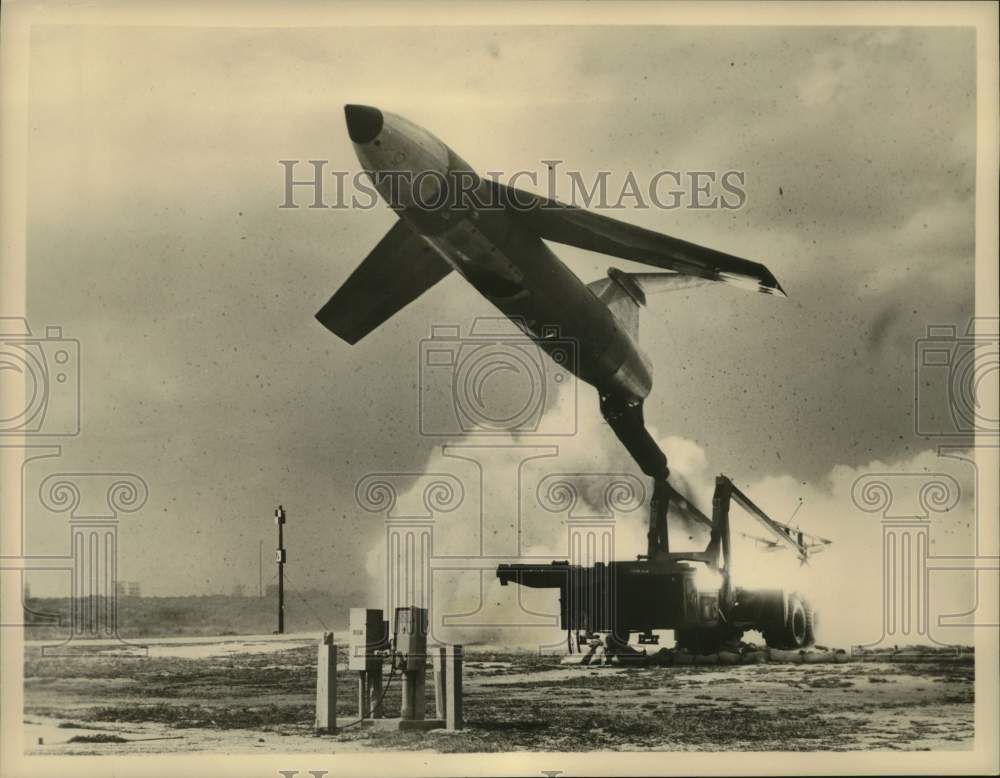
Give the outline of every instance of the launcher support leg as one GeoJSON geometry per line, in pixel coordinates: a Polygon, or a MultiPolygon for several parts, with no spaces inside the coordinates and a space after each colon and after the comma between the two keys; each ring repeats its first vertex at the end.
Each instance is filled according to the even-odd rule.
{"type": "Polygon", "coordinates": [[[645,427],[642,401],[631,402],[623,401],[609,395],[600,394],[600,408],[602,415],[616,435],[645,474],[653,478],[665,480],[669,474],[666,457],[645,427]]]}
{"type": "Polygon", "coordinates": [[[659,552],[669,552],[669,540],[667,518],[670,496],[670,488],[666,478],[655,479],[653,494],[650,504],[650,512],[647,553],[647,557],[651,560],[659,552]]]}

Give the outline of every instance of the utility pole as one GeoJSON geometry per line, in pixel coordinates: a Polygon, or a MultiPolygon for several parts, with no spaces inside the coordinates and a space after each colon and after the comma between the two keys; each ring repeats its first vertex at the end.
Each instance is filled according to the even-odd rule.
{"type": "Polygon", "coordinates": [[[275,520],[278,530],[278,547],[276,553],[276,560],[278,568],[278,621],[277,634],[284,634],[284,596],[283,573],[284,565],[287,560],[286,551],[283,544],[283,529],[286,519],[285,513],[283,508],[280,504],[275,513],[275,520]]]}
{"type": "Polygon", "coordinates": [[[263,556],[262,552],[263,546],[263,542],[262,538],[259,542],[258,565],[258,593],[261,600],[264,596],[263,585],[262,560],[263,556]]]}

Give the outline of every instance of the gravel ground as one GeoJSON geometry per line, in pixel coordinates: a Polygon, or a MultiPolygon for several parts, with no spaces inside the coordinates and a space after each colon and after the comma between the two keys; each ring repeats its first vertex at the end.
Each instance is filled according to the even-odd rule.
{"type": "MultiPolygon", "coordinates": [[[[273,647],[222,637],[214,650],[177,648],[125,656],[96,647],[71,656],[49,657],[29,647],[25,665],[25,749],[33,754],[103,754],[189,752],[428,750],[445,752],[639,750],[699,751],[736,750],[770,751],[971,749],[973,745],[973,663],[940,653],[907,663],[882,661],[803,665],[785,664],[629,668],[561,665],[557,657],[466,648],[465,686],[466,728],[463,732],[397,733],[355,727],[319,740],[312,731],[316,650],[314,638],[274,640],[273,647]]],[[[338,673],[338,715],[348,718],[356,713],[354,674],[338,673]]],[[[399,687],[395,681],[385,698],[387,716],[399,711],[399,687]]]]}

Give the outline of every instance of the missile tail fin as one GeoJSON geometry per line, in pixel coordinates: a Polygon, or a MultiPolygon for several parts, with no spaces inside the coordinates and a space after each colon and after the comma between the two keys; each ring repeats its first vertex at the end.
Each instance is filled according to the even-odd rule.
{"type": "Polygon", "coordinates": [[[633,281],[630,275],[611,267],[606,277],[590,283],[588,287],[609,309],[619,323],[633,339],[638,339],[639,329],[639,307],[645,305],[645,295],[643,289],[633,281]]]}

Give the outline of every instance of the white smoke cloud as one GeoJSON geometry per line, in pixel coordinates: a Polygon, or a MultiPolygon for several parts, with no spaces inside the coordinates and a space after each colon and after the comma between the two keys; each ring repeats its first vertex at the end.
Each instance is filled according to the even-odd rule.
{"type": "MultiPolygon", "coordinates": [[[[521,555],[533,557],[540,563],[571,558],[567,543],[567,511],[554,512],[546,508],[538,487],[553,473],[592,474],[580,482],[576,512],[594,514],[606,511],[605,485],[617,474],[632,475],[646,492],[614,515],[614,559],[625,560],[645,552],[650,486],[596,412],[596,399],[581,392],[577,434],[568,437],[515,435],[465,438],[443,445],[427,464],[426,473],[452,473],[463,485],[466,497],[458,510],[433,516],[433,639],[559,649],[566,639],[553,620],[559,611],[556,590],[499,585],[494,573],[496,564],[521,555]]],[[[733,480],[760,508],[778,521],[791,521],[805,532],[833,541],[804,567],[790,550],[764,551],[753,538],[774,538],[734,503],[731,511],[734,548],[734,581],[739,586],[783,589],[802,593],[820,613],[819,642],[839,646],[879,642],[883,632],[883,514],[861,511],[853,494],[857,480],[867,474],[915,474],[892,481],[896,506],[920,504],[914,491],[935,474],[947,475],[957,487],[956,504],[946,511],[930,514],[930,556],[974,553],[974,471],[967,461],[926,451],[904,460],[853,467],[837,465],[818,483],[804,483],[788,475],[771,476],[749,483],[733,480]]],[[[894,643],[971,642],[970,630],[936,626],[938,615],[968,611],[976,602],[972,574],[931,573],[928,605],[931,627],[918,635],[913,623],[905,634],[891,636],[894,643]]],[[[658,439],[669,458],[672,483],[709,516],[716,474],[702,447],[689,439],[667,436],[658,439]]],[[[385,598],[386,544],[382,538],[368,552],[367,563],[373,603],[385,598]]],[[[676,523],[670,526],[672,550],[703,548],[708,534],[676,523]]],[[[401,511],[421,502],[425,482],[418,481],[396,501],[401,511]]],[[[562,394],[549,414],[576,413],[569,393],[562,394]]]]}
{"type": "MultiPolygon", "coordinates": [[[[834,541],[826,550],[811,557],[808,566],[801,567],[790,553],[751,551],[745,538],[736,548],[735,578],[746,586],[779,586],[804,593],[820,613],[820,641],[839,646],[874,643],[883,640],[883,620],[892,614],[891,596],[886,602],[885,581],[902,586],[906,578],[904,568],[894,570],[884,563],[883,528],[897,519],[905,524],[907,514],[928,516],[929,556],[972,556],[975,552],[975,474],[970,451],[944,457],[931,449],[894,462],[874,461],[861,467],[835,466],[820,483],[805,484],[787,476],[768,477],[746,486],[746,494],[779,521],[792,514],[801,499],[802,506],[793,520],[804,530],[834,541]],[[869,513],[858,507],[857,479],[874,474],[869,480],[886,483],[892,492],[892,505],[869,513]],[[942,512],[921,509],[919,491],[936,480],[951,484],[954,504],[942,512]]],[[[911,589],[913,608],[926,608],[929,628],[921,635],[911,623],[908,630],[897,620],[895,635],[885,635],[884,642],[895,644],[928,643],[972,643],[972,629],[938,624],[942,616],[967,612],[975,606],[975,579],[970,572],[930,572],[926,595],[911,589]]],[[[733,527],[752,526],[750,520],[736,520],[733,527]]],[[[896,607],[896,618],[903,618],[902,608],[896,607]]]]}

